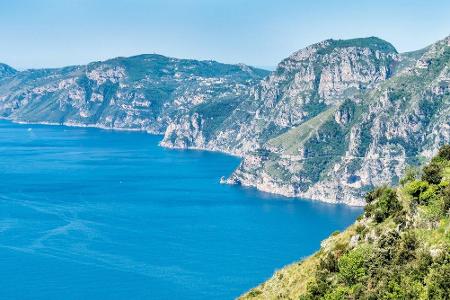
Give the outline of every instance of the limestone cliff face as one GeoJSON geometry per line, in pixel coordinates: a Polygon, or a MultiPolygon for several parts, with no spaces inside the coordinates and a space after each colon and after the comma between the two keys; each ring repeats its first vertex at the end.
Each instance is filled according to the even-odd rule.
{"type": "Polygon", "coordinates": [[[393,184],[403,172],[407,164],[415,164],[430,157],[439,146],[449,141],[449,51],[449,37],[425,49],[411,53],[398,54],[390,44],[375,38],[342,41],[329,40],[310,46],[295,53],[280,63],[277,70],[252,89],[248,98],[232,99],[212,104],[209,110],[199,107],[176,119],[169,126],[163,142],[165,146],[198,148],[224,151],[242,156],[243,160],[237,170],[225,181],[255,187],[261,190],[284,195],[357,205],[363,205],[362,195],[373,186],[388,183],[393,184]],[[226,104],[239,102],[223,114],[219,113],[226,104]]]}
{"type": "Polygon", "coordinates": [[[57,69],[30,70],[12,73],[0,82],[0,116],[18,121],[127,129],[146,130],[152,133],[164,133],[171,117],[184,110],[189,110],[192,106],[215,99],[239,95],[247,91],[249,85],[265,76],[269,72],[241,65],[228,65],[210,61],[181,60],[157,55],[142,55],[128,58],[118,58],[102,62],[97,62],[82,66],[76,66],[57,69]]]}
{"type": "Polygon", "coordinates": [[[390,76],[398,58],[396,51],[389,43],[375,38],[344,41],[327,40],[300,50],[281,62],[276,70],[258,85],[252,88],[246,97],[225,99],[197,107],[174,120],[167,131],[162,145],[173,147],[187,147],[217,149],[235,154],[244,155],[259,148],[262,143],[279,134],[312,118],[329,107],[372,87],[390,76]],[[191,134],[183,129],[196,125],[188,123],[192,121],[201,126],[203,135],[191,134]]]}
{"type": "Polygon", "coordinates": [[[450,141],[450,79],[449,75],[450,59],[449,37],[433,45],[411,66],[403,70],[366,93],[352,99],[348,99],[305,123],[288,131],[264,144],[258,154],[246,157],[238,169],[228,181],[253,186],[266,191],[333,202],[341,202],[354,205],[363,205],[362,195],[373,186],[384,184],[395,184],[408,164],[417,164],[422,160],[429,159],[439,146],[450,141]]]}
{"type": "Polygon", "coordinates": [[[161,145],[166,147],[202,149],[226,152],[243,157],[242,163],[226,182],[252,186],[265,191],[284,195],[357,205],[363,205],[362,194],[374,185],[394,183],[403,172],[407,164],[415,164],[430,157],[439,146],[450,141],[450,78],[450,37],[419,51],[399,54],[391,44],[373,37],[353,40],[327,40],[304,48],[282,61],[273,73],[241,65],[227,65],[209,61],[182,60],[156,55],[144,55],[57,69],[29,70],[21,72],[0,65],[0,117],[18,121],[141,130],[153,133],[165,133],[161,145]]]}

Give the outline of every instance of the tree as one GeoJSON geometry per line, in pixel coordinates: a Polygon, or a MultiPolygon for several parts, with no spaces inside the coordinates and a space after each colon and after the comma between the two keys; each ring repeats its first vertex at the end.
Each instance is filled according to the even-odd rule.
{"type": "Polygon", "coordinates": [[[370,249],[366,247],[361,247],[352,250],[341,257],[338,262],[339,272],[339,277],[342,282],[346,284],[351,285],[364,281],[367,274],[366,261],[369,257],[370,249]]]}
{"type": "Polygon", "coordinates": [[[424,167],[423,170],[424,174],[422,176],[422,180],[423,180],[431,184],[439,184],[441,181],[443,177],[441,173],[442,173],[442,168],[439,164],[435,162],[431,162],[431,163],[424,167]]]}
{"type": "Polygon", "coordinates": [[[439,149],[437,157],[445,160],[450,161],[450,144],[446,144],[439,149]]]}

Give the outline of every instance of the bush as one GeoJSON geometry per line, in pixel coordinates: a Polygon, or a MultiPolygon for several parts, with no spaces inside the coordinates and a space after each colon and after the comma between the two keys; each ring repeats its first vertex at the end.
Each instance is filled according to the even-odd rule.
{"type": "Polygon", "coordinates": [[[412,196],[412,197],[415,202],[419,202],[419,198],[421,194],[427,190],[429,186],[429,183],[425,181],[422,181],[416,180],[412,182],[411,182],[406,186],[406,190],[408,194],[412,196]]]}
{"type": "Polygon", "coordinates": [[[450,144],[448,144],[443,146],[439,149],[437,157],[445,160],[450,161],[450,144]]]}
{"type": "Polygon", "coordinates": [[[336,287],[338,288],[334,289],[326,294],[325,295],[323,299],[326,300],[340,300],[348,298],[350,294],[350,290],[346,287],[336,287]]]}
{"type": "Polygon", "coordinates": [[[337,272],[338,270],[337,260],[335,256],[331,253],[327,253],[327,255],[320,260],[319,267],[320,270],[325,270],[329,272],[337,272]]]}
{"type": "Polygon", "coordinates": [[[400,235],[395,231],[389,231],[380,237],[377,243],[377,250],[375,258],[381,265],[388,265],[394,257],[397,251],[398,244],[400,240],[400,235]]]}
{"type": "Polygon", "coordinates": [[[428,290],[427,288],[428,299],[449,299],[450,291],[450,256],[448,252],[447,252],[434,264],[425,280],[428,290]]]}
{"type": "Polygon", "coordinates": [[[419,203],[422,204],[426,204],[430,203],[433,199],[433,198],[437,197],[437,190],[435,186],[429,186],[428,189],[427,189],[419,195],[419,203]]]}
{"type": "Polygon", "coordinates": [[[398,199],[395,189],[385,187],[377,189],[367,195],[371,203],[366,206],[365,211],[366,216],[373,216],[376,222],[379,223],[391,216],[394,216],[397,212],[401,211],[402,207],[398,199]]]}
{"type": "Polygon", "coordinates": [[[399,264],[404,264],[411,260],[415,258],[415,251],[418,245],[418,242],[416,236],[412,233],[408,232],[403,235],[399,244],[398,249],[396,256],[396,262],[399,264]]]}
{"type": "Polygon", "coordinates": [[[384,186],[382,187],[378,187],[373,190],[369,192],[365,195],[365,200],[367,204],[369,204],[375,200],[379,198],[386,189],[386,187],[384,186]]]}
{"type": "Polygon", "coordinates": [[[446,214],[449,212],[450,208],[450,185],[447,185],[442,191],[442,197],[443,201],[442,202],[442,211],[446,214]]]}
{"type": "Polygon", "coordinates": [[[340,258],[338,262],[339,273],[338,274],[339,278],[343,283],[351,285],[364,281],[367,274],[367,270],[366,263],[370,253],[370,249],[366,247],[360,247],[362,248],[357,248],[347,253],[340,258]]]}
{"type": "Polygon", "coordinates": [[[439,184],[443,177],[441,173],[442,173],[442,168],[439,164],[435,162],[431,162],[431,163],[424,167],[423,170],[424,174],[422,176],[422,180],[427,182],[431,184],[439,184]]]}

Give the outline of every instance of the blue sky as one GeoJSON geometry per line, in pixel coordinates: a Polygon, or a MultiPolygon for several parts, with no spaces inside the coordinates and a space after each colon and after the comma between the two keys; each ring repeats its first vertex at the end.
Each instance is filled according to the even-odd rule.
{"type": "Polygon", "coordinates": [[[83,63],[119,56],[127,56],[145,53],[156,53],[183,58],[212,59],[229,63],[241,62],[258,66],[273,66],[294,51],[327,38],[346,38],[376,36],[390,41],[400,52],[418,49],[450,34],[450,0],[376,0],[316,0],[312,1],[290,0],[131,0],[124,1],[101,0],[0,0],[0,61],[18,68],[53,67],[83,63]]]}

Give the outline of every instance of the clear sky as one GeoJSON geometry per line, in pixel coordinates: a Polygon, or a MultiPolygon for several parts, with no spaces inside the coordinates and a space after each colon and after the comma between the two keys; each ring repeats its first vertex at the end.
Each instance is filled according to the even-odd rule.
{"type": "Polygon", "coordinates": [[[241,62],[258,66],[275,66],[279,61],[293,52],[310,44],[329,38],[347,38],[375,36],[388,40],[401,52],[419,49],[450,34],[450,0],[310,0],[121,0],[0,0],[0,61],[21,69],[35,67],[53,67],[84,63],[119,56],[127,56],[145,53],[155,53],[182,58],[211,59],[229,63],[241,62]]]}

